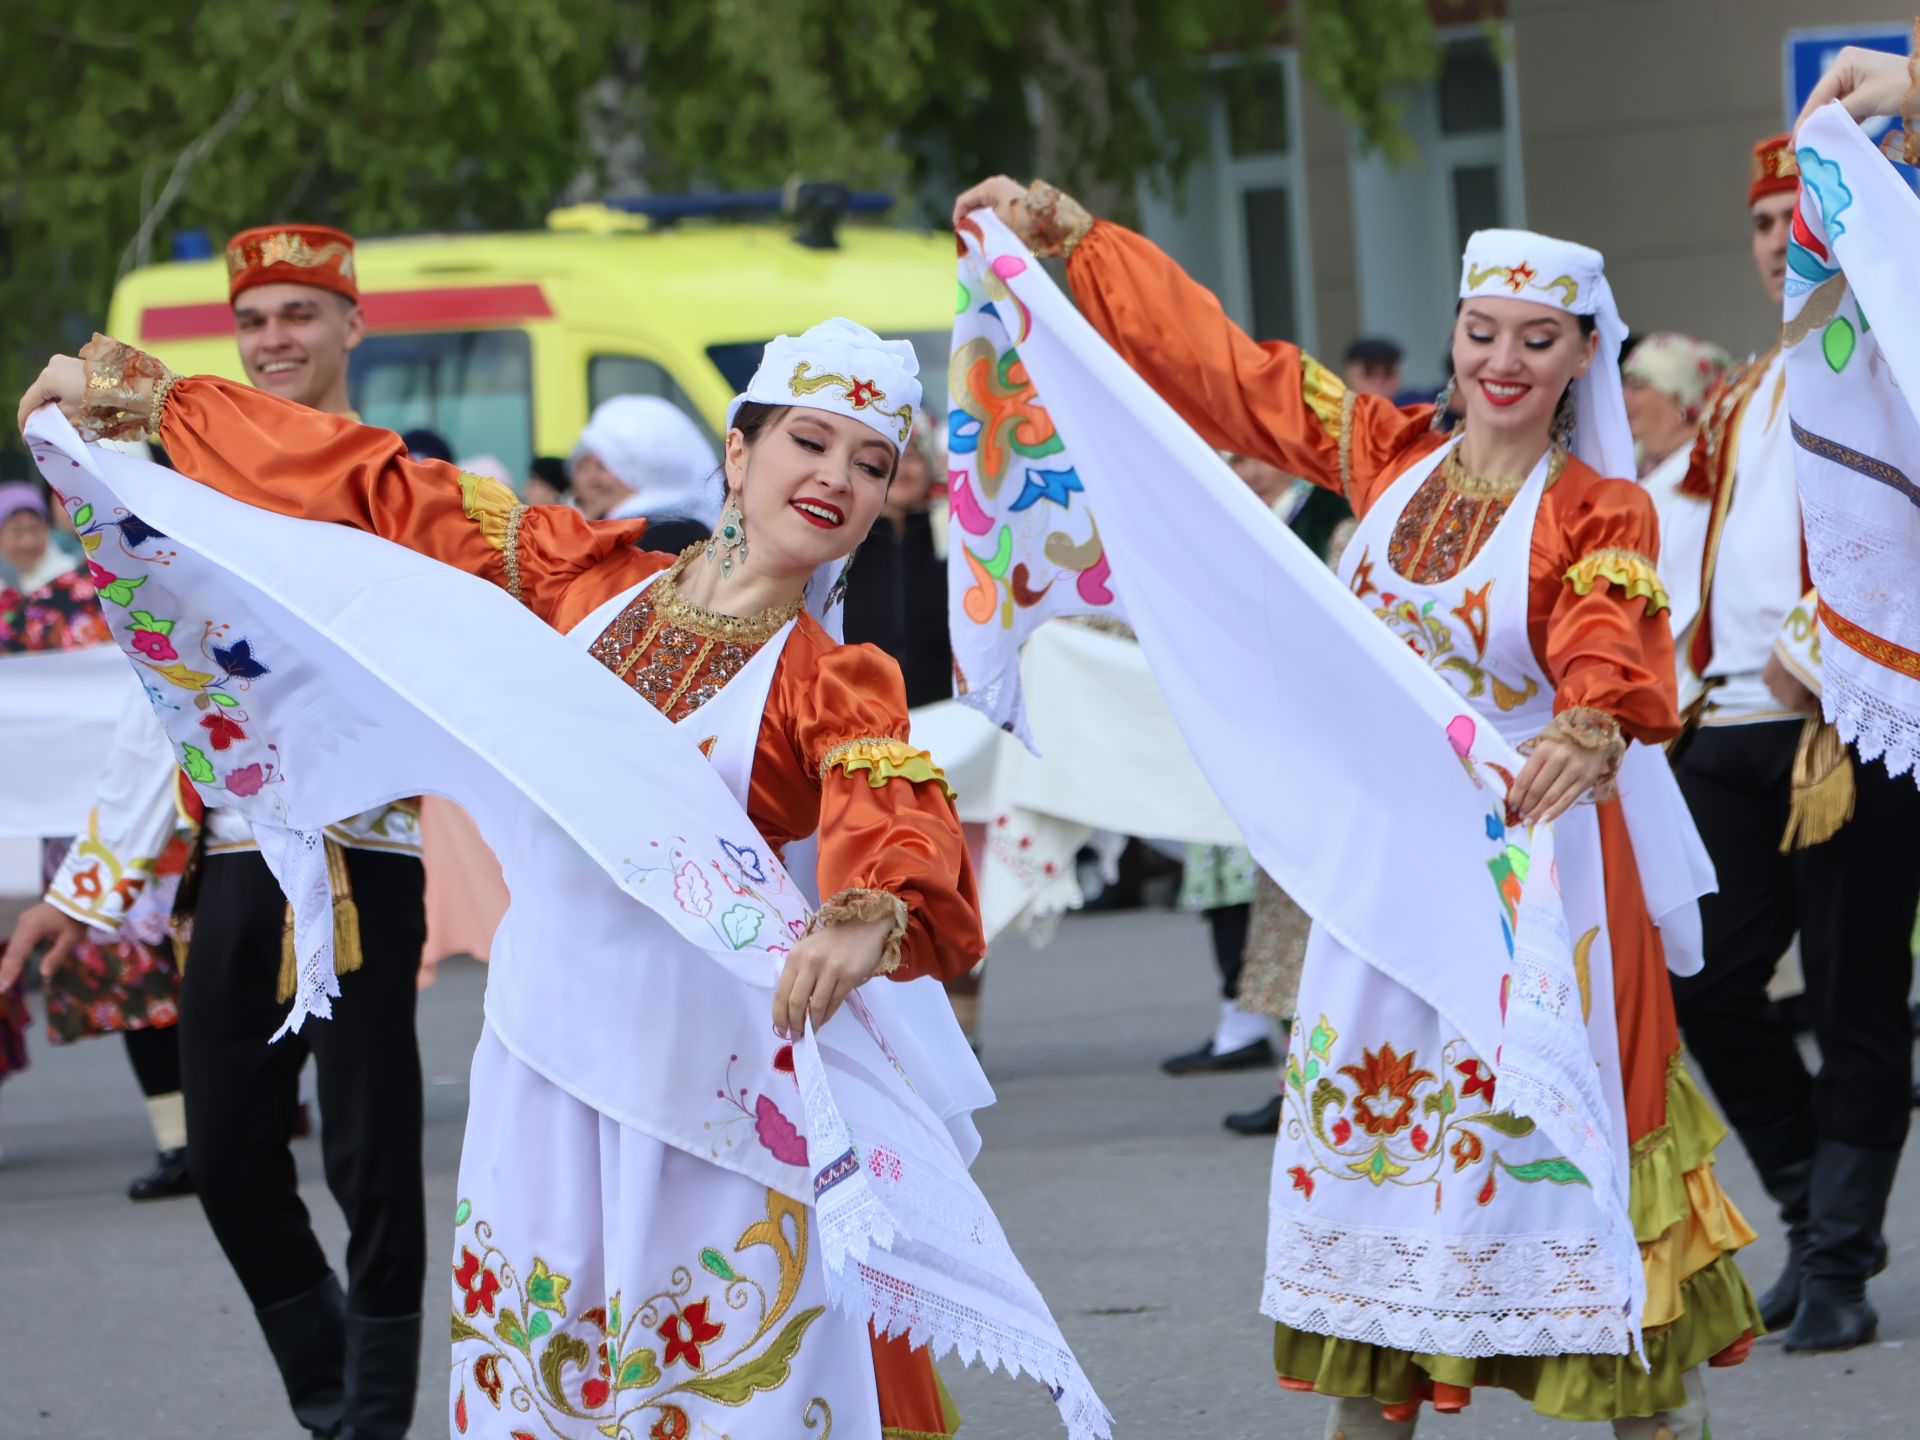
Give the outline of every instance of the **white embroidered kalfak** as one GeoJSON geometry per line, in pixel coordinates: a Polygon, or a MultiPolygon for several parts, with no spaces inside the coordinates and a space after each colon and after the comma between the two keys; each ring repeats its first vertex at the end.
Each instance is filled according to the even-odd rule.
{"type": "Polygon", "coordinates": [[[1788,400],[1810,571],[1819,596],[1819,642],[1825,715],[1866,760],[1882,759],[1893,775],[1911,772],[1920,785],[1920,489],[1920,329],[1913,320],[1913,248],[1920,235],[1920,201],[1838,104],[1811,116],[1797,135],[1801,187],[1788,254],[1784,333],[1788,400]]]}

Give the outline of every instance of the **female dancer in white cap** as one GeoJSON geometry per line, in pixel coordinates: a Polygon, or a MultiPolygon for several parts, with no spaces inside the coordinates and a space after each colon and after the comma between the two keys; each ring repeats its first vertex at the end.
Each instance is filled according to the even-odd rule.
{"type": "MultiPolygon", "coordinates": [[[[1479,232],[1467,246],[1452,344],[1454,379],[1436,405],[1405,408],[1355,392],[1292,344],[1252,341],[1225,317],[1218,301],[1143,237],[1091,216],[1055,187],[998,178],[977,185],[956,202],[955,223],[988,206],[1038,253],[1065,256],[1076,302],[1095,327],[1209,444],[1267,461],[1345,495],[1360,519],[1341,568],[1353,592],[1529,758],[1509,789],[1509,819],[1556,820],[1557,879],[1571,927],[1594,1061],[1608,1078],[1631,1149],[1630,1211],[1645,1273],[1644,1370],[1635,1355],[1586,1352],[1626,1346],[1625,1326],[1603,1347],[1579,1307],[1581,1261],[1542,1244],[1540,1206],[1551,1187],[1585,1181],[1576,1166],[1541,1150],[1533,1121],[1497,1108],[1498,1057],[1469,1054],[1442,1016],[1315,929],[1286,1080],[1263,1309],[1278,1321],[1274,1357],[1280,1386],[1335,1396],[1328,1434],[1354,1439],[1410,1433],[1421,1403],[1463,1409],[1478,1384],[1514,1390],[1557,1419],[1612,1422],[1620,1435],[1699,1440],[1707,1423],[1699,1366],[1741,1359],[1760,1322],[1731,1253],[1753,1237],[1714,1181],[1711,1152],[1723,1132],[1682,1066],[1666,967],[1698,963],[1699,844],[1655,745],[1678,730],[1667,599],[1655,571],[1656,519],[1635,472],[1617,365],[1624,330],[1595,251],[1527,232],[1479,232]]],[[[1383,906],[1393,904],[1391,866],[1377,872],[1383,906]]]]}
{"type": "MultiPolygon", "coordinates": [[[[626,897],[589,905],[605,877],[558,869],[551,893],[517,893],[494,947],[485,1027],[474,1062],[450,1282],[454,1347],[449,1404],[455,1434],[684,1439],[697,1435],[946,1435],[958,1424],[919,1338],[1050,1369],[994,1341],[995,1315],[1024,1280],[961,1169],[940,1172],[937,1144],[878,1146],[894,1111],[875,1110],[890,1061],[941,1119],[983,1104],[987,1091],[936,989],[944,1031],[872,1018],[903,1011],[916,987],[874,994],[820,1044],[865,1057],[861,1093],[836,1092],[855,1141],[803,1130],[818,1074],[794,1055],[868,981],[963,974],[984,950],[967,850],[940,770],[911,744],[899,668],[875,648],[837,643],[834,580],[878,514],[921,398],[912,348],[837,319],[770,343],[758,374],[731,407],[710,537],[674,558],[636,549],[645,521],[590,522],[564,506],[524,507],[502,485],[408,457],[395,436],[209,377],[174,378],[149,357],[106,339],[49,366],[22,413],[52,398],[90,434],[157,433],[180,473],[262,509],[368,530],[500,585],[689,732],[773,848],[818,833],[819,912],[789,937],[768,1021],[766,994],[662,930],[626,897]],[[817,1211],[870,1183],[927,1203],[903,1235],[875,1225],[872,1253],[840,1259],[817,1211]],[[864,1305],[828,1303],[827,1264],[864,1305]],[[960,1244],[940,1251],[936,1211],[959,1220],[960,1244]],[[911,1245],[918,1271],[894,1265],[911,1245]]],[[[668,863],[679,908],[722,919],[775,877],[770,857],[728,842],[725,861],[668,863]]],[[[1069,1356],[1050,1375],[1075,1435],[1105,1434],[1104,1418],[1069,1356]]],[[[499,743],[578,746],[590,774],[597,742],[571,732],[565,694],[551,696],[552,731],[499,743]]],[[[1067,1352],[1035,1295],[1021,1324],[1038,1324],[1058,1357],[1067,1352]]],[[[406,626],[407,614],[336,618],[343,641],[356,623],[406,626]]]]}

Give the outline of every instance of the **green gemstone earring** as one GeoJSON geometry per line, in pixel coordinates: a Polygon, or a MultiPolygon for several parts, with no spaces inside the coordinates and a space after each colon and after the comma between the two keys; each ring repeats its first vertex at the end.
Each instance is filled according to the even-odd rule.
{"type": "Polygon", "coordinates": [[[747,557],[747,542],[743,514],[736,503],[730,501],[724,511],[717,528],[706,544],[705,558],[720,565],[723,577],[729,576],[735,562],[744,562],[747,557]]]}

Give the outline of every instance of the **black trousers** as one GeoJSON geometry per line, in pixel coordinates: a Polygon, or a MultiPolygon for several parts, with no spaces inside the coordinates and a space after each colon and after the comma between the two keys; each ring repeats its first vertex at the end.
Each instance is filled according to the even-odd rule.
{"type": "Polygon", "coordinates": [[[417,970],[424,939],[423,870],[414,857],[349,849],[346,864],[359,913],[365,963],[342,977],[332,1019],[306,1021],[299,1033],[268,1043],[288,1007],[276,1000],[285,900],[263,859],[253,852],[211,856],[205,861],[183,984],[179,1030],[191,1173],[209,1223],[256,1310],[292,1298],[317,1286],[331,1270],[299,1195],[289,1135],[298,1103],[298,1074],[309,1052],[316,1062],[325,1180],[348,1221],[346,1284],[349,1312],[375,1318],[410,1316],[421,1311],[425,1261],[421,1074],[415,1023],[417,970]]]}
{"type": "Polygon", "coordinates": [[[1747,1134],[1776,1127],[1804,1131],[1809,1154],[1814,1136],[1868,1149],[1896,1149],[1904,1143],[1910,1114],[1913,1039],[1907,1004],[1914,969],[1910,943],[1920,891],[1920,859],[1913,842],[1920,829],[1920,793],[1910,776],[1890,777],[1881,763],[1854,761],[1856,815],[1830,841],[1784,855],[1777,849],[1788,818],[1791,768],[1801,726],[1798,722],[1766,722],[1697,731],[1675,765],[1678,780],[1716,868],[1719,892],[1701,900],[1706,962],[1701,974],[1672,981],[1683,1035],[1733,1127],[1747,1134]],[[1777,962],[1797,931],[1821,1069],[1809,1075],[1789,1023],[1772,1014],[1764,992],[1777,962]]]}
{"type": "Polygon", "coordinates": [[[123,1031],[123,1039],[129,1060],[144,1097],[153,1098],[179,1092],[182,1086],[178,1039],[178,1025],[158,1028],[150,1027],[123,1031]]]}
{"type": "Polygon", "coordinates": [[[1236,1000],[1250,927],[1251,904],[1243,903],[1212,908],[1204,912],[1209,925],[1215,961],[1222,980],[1221,997],[1226,1001],[1236,1000]]]}

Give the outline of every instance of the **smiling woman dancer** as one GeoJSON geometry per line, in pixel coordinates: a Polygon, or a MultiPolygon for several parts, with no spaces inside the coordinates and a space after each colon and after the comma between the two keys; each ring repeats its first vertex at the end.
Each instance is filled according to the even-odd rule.
{"type": "MultiPolygon", "coordinates": [[[[913,349],[839,319],[770,343],[759,372],[729,410],[720,518],[710,538],[674,557],[636,549],[645,521],[589,522],[567,506],[522,507],[504,486],[409,456],[396,436],[210,377],[173,377],[149,357],[107,339],[49,365],[20,412],[54,399],[87,433],[156,433],[181,473],[263,509],[368,530],[498,584],[580,644],[668,718],[697,725],[706,754],[774,846],[819,833],[818,927],[792,946],[773,996],[773,1025],[787,1040],[826,1023],[857,986],[874,979],[964,974],[984,952],[973,877],[942,773],[911,745],[900,670],[875,647],[840,645],[805,607],[810,579],[843,563],[878,515],[920,399],[913,349]]],[[[639,1010],[660,1023],[597,1041],[592,1016],[534,1013],[490,983],[488,1020],[474,1059],[451,1282],[454,1346],[449,1402],[454,1433],[503,1437],[529,1428],[558,1437],[833,1434],[834,1440],[949,1434],[957,1422],[925,1351],[882,1339],[826,1303],[819,1245],[809,1246],[810,1209],[724,1165],[728,1141],[678,1148],[654,1136],[690,1129],[715,1095],[741,1109],[743,1145],[802,1146],[780,1105],[794,1113],[791,1049],[764,1045],[765,1011],[744,997],[741,1032],[773,1056],[757,1115],[738,1105],[745,1073],[710,1074],[709,1052],[728,1049],[727,1015],[680,1013],[656,993],[639,1010]],[[620,1120],[578,1096],[617,1096],[620,1120]]],[[[619,949],[621,935],[526,936],[508,915],[503,945],[619,949]]],[[[724,1114],[707,1129],[734,1135],[724,1114]]]]}
{"type": "MultiPolygon", "coordinates": [[[[1392,1283],[1297,1302],[1332,1252],[1300,1248],[1364,1232],[1390,1237],[1394,1205],[1446,1206],[1460,1227],[1523,1232],[1536,1166],[1494,1168],[1493,1146],[1464,1130],[1437,1163],[1424,1125],[1473,1095],[1492,1100],[1491,1059],[1443,1057],[1433,1012],[1397,1014],[1359,962],[1340,965],[1329,937],[1316,933],[1300,1008],[1355,1046],[1350,1121],[1289,1090],[1281,1127],[1330,1125],[1332,1166],[1276,1184],[1266,1306],[1297,1321],[1277,1324],[1274,1362],[1281,1387],[1336,1396],[1327,1433],[1353,1439],[1410,1434],[1421,1402],[1457,1411],[1480,1384],[1514,1390],[1555,1418],[1611,1422],[1620,1436],[1703,1437],[1706,1399],[1697,1366],[1738,1360],[1760,1322],[1731,1253],[1753,1237],[1713,1179],[1712,1152],[1723,1131],[1682,1066],[1662,943],[1641,882],[1665,883],[1652,855],[1637,855],[1612,781],[1656,752],[1625,753],[1630,739],[1655,744],[1677,731],[1672,638],[1654,562],[1658,535],[1652,504],[1631,478],[1634,462],[1616,365],[1623,331],[1596,251],[1526,232],[1481,231],[1468,244],[1451,347],[1456,378],[1436,410],[1358,394],[1291,343],[1253,341],[1228,320],[1216,299],[1145,238],[1092,216],[1055,187],[994,178],[960,196],[954,222],[988,206],[1038,253],[1065,257],[1076,302],[1098,331],[1210,445],[1259,458],[1343,494],[1360,518],[1340,569],[1351,590],[1507,737],[1532,752],[1510,791],[1509,809],[1532,820],[1556,819],[1559,884],[1591,975],[1595,1045],[1617,1043],[1631,1158],[1631,1213],[1649,1288],[1643,1324],[1651,1374],[1632,1356],[1553,1352],[1554,1324],[1523,1353],[1462,1357],[1323,1333],[1337,1311],[1343,1335],[1407,1334],[1392,1283]],[[1454,433],[1441,427],[1449,404],[1466,418],[1454,433]]],[[[1535,1305],[1546,1276],[1517,1276],[1518,1253],[1475,1273],[1477,1314],[1489,1313],[1488,1284],[1535,1305]]],[[[1349,1279],[1367,1268],[1350,1246],[1335,1263],[1349,1279]]]]}

